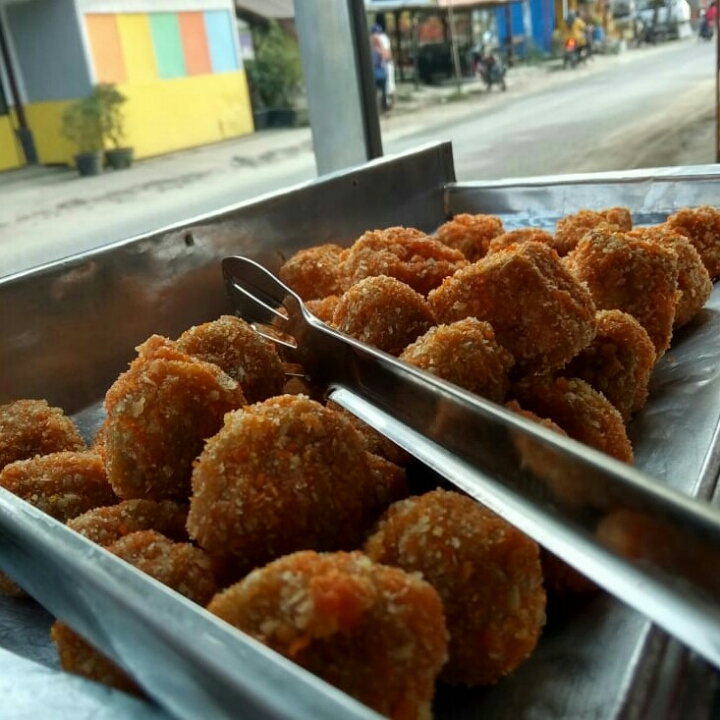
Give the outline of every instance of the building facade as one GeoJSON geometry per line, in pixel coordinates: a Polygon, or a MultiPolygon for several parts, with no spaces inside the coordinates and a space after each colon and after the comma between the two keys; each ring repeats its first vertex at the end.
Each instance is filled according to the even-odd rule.
{"type": "Polygon", "coordinates": [[[26,161],[16,132],[24,120],[32,135],[40,164],[69,164],[77,150],[60,132],[62,113],[70,103],[89,94],[96,83],[114,83],[128,99],[124,109],[126,135],[125,144],[134,148],[136,157],[141,158],[223,140],[254,131],[247,81],[240,54],[232,0],[0,0],[0,21],[7,52],[0,56],[0,170],[21,166],[26,161]]]}

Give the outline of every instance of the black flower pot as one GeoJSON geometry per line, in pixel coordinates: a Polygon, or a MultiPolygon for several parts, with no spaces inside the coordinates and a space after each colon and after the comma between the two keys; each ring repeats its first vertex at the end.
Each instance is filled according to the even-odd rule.
{"type": "Polygon", "coordinates": [[[105,151],[105,159],[108,166],[114,169],[125,169],[131,167],[134,157],[134,152],[133,148],[117,148],[105,151]]]}
{"type": "Polygon", "coordinates": [[[75,156],[75,161],[78,172],[82,176],[90,176],[99,175],[102,170],[102,153],[98,151],[96,152],[90,152],[80,153],[75,156]]]}
{"type": "Polygon", "coordinates": [[[259,131],[265,129],[269,126],[269,123],[271,111],[266,109],[253,111],[254,126],[256,131],[259,131]]]}

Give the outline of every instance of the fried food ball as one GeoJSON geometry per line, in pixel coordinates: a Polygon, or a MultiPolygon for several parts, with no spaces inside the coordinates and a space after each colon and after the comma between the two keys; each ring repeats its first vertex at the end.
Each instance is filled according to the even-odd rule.
{"type": "Polygon", "coordinates": [[[365,551],[372,560],[421,574],[438,592],[443,602],[450,639],[448,664],[442,670],[441,679],[452,684],[485,685],[494,683],[519,666],[534,649],[545,621],[545,597],[537,544],[497,515],[464,495],[439,489],[417,497],[412,497],[392,505],[380,521],[377,531],[366,542],[365,551]]]}
{"type": "Polygon", "coordinates": [[[492,240],[489,244],[487,254],[492,254],[513,245],[525,242],[540,242],[554,248],[554,236],[542,229],[529,227],[530,228],[521,228],[505,232],[492,240]]]}
{"type": "Polygon", "coordinates": [[[39,456],[6,465],[0,473],[0,486],[61,522],[65,522],[91,509],[114,504],[118,501],[109,483],[102,460],[97,454],[86,452],[74,452],[68,451],[39,456]]]}
{"type": "Polygon", "coordinates": [[[425,298],[400,280],[382,274],[360,280],[341,296],[334,313],[332,323],[339,331],[393,355],[399,355],[406,347],[435,324],[435,319],[425,298]]]}
{"type": "Polygon", "coordinates": [[[564,260],[569,271],[589,288],[598,310],[619,309],[635,317],[648,333],[656,351],[657,361],[670,345],[677,301],[678,259],[676,251],[659,243],[621,233],[606,225],[590,231],[564,260]]]}
{"type": "Polygon", "coordinates": [[[709,274],[698,252],[686,237],[675,230],[668,224],[633,230],[628,234],[632,237],[645,239],[657,242],[671,248],[677,253],[678,261],[678,283],[679,299],[676,306],[673,327],[676,329],[690,322],[693,318],[702,308],[710,296],[712,289],[712,282],[709,274]]]}
{"type": "Polygon", "coordinates": [[[405,466],[412,462],[412,456],[396,444],[333,401],[327,401],[327,408],[343,415],[360,436],[364,447],[367,452],[384,458],[396,465],[405,466]]]}
{"type": "Polygon", "coordinates": [[[323,244],[298,251],[283,264],[279,271],[279,277],[285,284],[293,290],[305,301],[324,298],[330,295],[339,295],[342,291],[339,279],[339,265],[344,249],[334,244],[323,244]]]}
{"type": "Polygon", "coordinates": [[[385,716],[398,720],[425,720],[430,717],[436,677],[447,656],[447,635],[441,602],[437,592],[417,575],[376,564],[359,552],[326,554],[304,551],[287,556],[253,572],[240,582],[217,595],[208,606],[209,611],[385,716]]]}
{"type": "Polygon", "coordinates": [[[591,341],[595,332],[595,307],[589,291],[565,269],[555,251],[540,243],[525,243],[497,252],[474,264],[460,270],[429,295],[428,300],[438,322],[447,324],[470,317],[489,322],[494,329],[498,343],[514,356],[518,372],[537,373],[562,367],[591,341]]]}
{"type": "Polygon", "coordinates": [[[643,408],[648,398],[648,386],[655,359],[655,349],[646,331],[634,317],[619,310],[602,310],[597,313],[597,332],[593,342],[571,361],[565,371],[568,376],[580,378],[602,393],[617,409],[625,422],[629,421],[632,414],[643,408]]]}
{"type": "Polygon", "coordinates": [[[694,208],[686,208],[680,210],[668,218],[668,224],[674,229],[687,237],[698,252],[711,278],[717,278],[720,274],[720,210],[708,205],[694,208]]]}
{"type": "Polygon", "coordinates": [[[378,516],[393,503],[408,497],[410,493],[406,473],[404,468],[378,455],[367,453],[368,466],[375,492],[376,500],[375,505],[377,509],[375,512],[378,516]]]}
{"type": "Polygon", "coordinates": [[[509,385],[508,373],[514,362],[512,355],[498,344],[492,326],[488,323],[470,317],[447,325],[440,325],[432,328],[404,350],[399,359],[497,403],[503,402],[509,385]]]}
{"type": "Polygon", "coordinates": [[[62,409],[49,406],[45,400],[17,400],[0,406],[0,470],[11,462],[62,451],[80,451],[86,448],[85,443],[72,420],[64,415],[62,409]]]}
{"type": "Polygon", "coordinates": [[[107,392],[105,401],[108,417],[105,439],[107,472],[114,490],[121,499],[187,499],[190,493],[190,479],[193,462],[202,449],[204,440],[221,428],[224,414],[244,404],[245,398],[239,385],[216,365],[193,358],[177,350],[171,342],[158,336],[154,336],[138,347],[138,356],[131,364],[129,370],[120,376],[107,392]]]}
{"type": "Polygon", "coordinates": [[[436,239],[448,246],[458,250],[471,262],[475,262],[486,255],[491,241],[504,232],[502,220],[497,216],[485,214],[459,214],[439,227],[435,235],[436,239]]]}
{"type": "Polygon", "coordinates": [[[531,411],[540,417],[550,419],[574,439],[629,464],[633,462],[632,446],[628,438],[622,416],[604,395],[591,387],[587,382],[577,378],[554,377],[546,375],[524,378],[512,387],[511,393],[524,409],[531,411]]]}
{"type": "MultiPolygon", "coordinates": [[[[203,551],[187,543],[176,543],[157,532],[148,530],[130,533],[108,546],[108,551],[189,599],[203,606],[207,604],[218,590],[210,559],[203,551]]],[[[141,690],[131,678],[117,665],[98,651],[63,622],[57,621],[51,629],[51,635],[58,648],[61,666],[67,671],[105,684],[127,692],[141,694],[141,690]]]]}
{"type": "Polygon", "coordinates": [[[157,501],[136,499],[121,502],[116,505],[90,510],[68,521],[67,526],[88,539],[102,546],[108,546],[125,536],[138,531],[153,530],[172,540],[179,542],[188,542],[187,528],[185,527],[188,507],[169,500],[157,501]]]}
{"type": "Polygon", "coordinates": [[[236,579],[253,569],[288,553],[303,549],[326,551],[359,548],[365,532],[378,515],[376,485],[369,468],[367,455],[362,440],[346,418],[303,396],[281,396],[226,414],[224,428],[208,441],[193,470],[192,483],[193,491],[187,525],[191,537],[216,558],[225,559],[234,570],[236,579]]]}
{"type": "Polygon", "coordinates": [[[305,303],[306,309],[322,321],[328,324],[332,323],[334,312],[340,299],[340,295],[331,295],[321,299],[311,300],[305,303]]]}
{"type": "Polygon", "coordinates": [[[468,263],[460,251],[454,249],[416,229],[399,227],[393,227],[385,230],[368,231],[355,242],[340,262],[340,275],[344,291],[364,278],[380,275],[394,277],[408,285],[422,295],[426,295],[432,289],[440,285],[443,279],[468,263]]]}
{"type": "Polygon", "coordinates": [[[258,402],[280,393],[285,381],[282,363],[274,344],[257,334],[247,322],[235,316],[225,315],[214,321],[193,327],[183,333],[176,342],[176,346],[179,351],[205,362],[214,363],[239,384],[248,403],[258,402]]]}
{"type": "Polygon", "coordinates": [[[556,227],[554,246],[558,253],[563,257],[575,248],[580,240],[591,230],[603,224],[607,224],[611,226],[617,226],[618,231],[628,231],[632,229],[632,216],[627,208],[619,207],[614,207],[603,210],[595,211],[584,209],[575,214],[566,216],[558,221],[556,227]]]}
{"type": "MultiPolygon", "coordinates": [[[[556,455],[549,450],[547,446],[533,438],[517,433],[512,438],[519,452],[524,466],[529,468],[535,476],[544,481],[551,490],[555,499],[581,505],[588,501],[595,504],[582,475],[560,464],[556,455]]],[[[596,585],[569,565],[541,546],[540,557],[545,586],[547,590],[558,595],[591,593],[597,589],[596,585]]],[[[527,419],[563,436],[568,436],[555,422],[523,409],[515,400],[505,404],[508,409],[527,419]]]]}

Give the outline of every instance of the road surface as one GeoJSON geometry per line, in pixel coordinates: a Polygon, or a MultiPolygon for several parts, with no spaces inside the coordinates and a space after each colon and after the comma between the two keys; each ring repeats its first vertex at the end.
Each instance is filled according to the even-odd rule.
{"type": "MultiPolygon", "coordinates": [[[[513,87],[512,70],[508,76],[510,88],[504,95],[496,91],[461,102],[427,108],[417,114],[396,117],[383,124],[385,153],[396,153],[431,141],[452,140],[459,180],[483,179],[632,168],[677,162],[675,147],[699,119],[714,112],[714,46],[693,40],[645,50],[633,50],[615,58],[600,58],[573,71],[538,72],[531,82],[513,87]]],[[[232,145],[200,150],[152,160],[130,172],[138,174],[68,182],[67,173],[49,176],[25,194],[7,195],[0,185],[0,277],[177,222],[311,179],[315,176],[314,160],[307,143],[292,155],[251,168],[232,162],[232,145]],[[155,168],[157,177],[134,187],[112,190],[112,186],[155,168]],[[176,169],[168,178],[161,175],[162,165],[176,169]],[[93,196],[104,182],[110,189],[101,196],[93,196]]],[[[707,147],[707,162],[713,162],[714,147],[707,147]]]]}

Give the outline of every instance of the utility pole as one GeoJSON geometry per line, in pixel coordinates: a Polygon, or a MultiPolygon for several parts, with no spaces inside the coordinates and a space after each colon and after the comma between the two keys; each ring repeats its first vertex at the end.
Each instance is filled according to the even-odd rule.
{"type": "Polygon", "coordinates": [[[452,3],[448,5],[448,15],[450,27],[450,33],[453,63],[457,87],[457,92],[462,92],[461,79],[461,69],[458,48],[455,23],[454,12],[452,3]]]}

